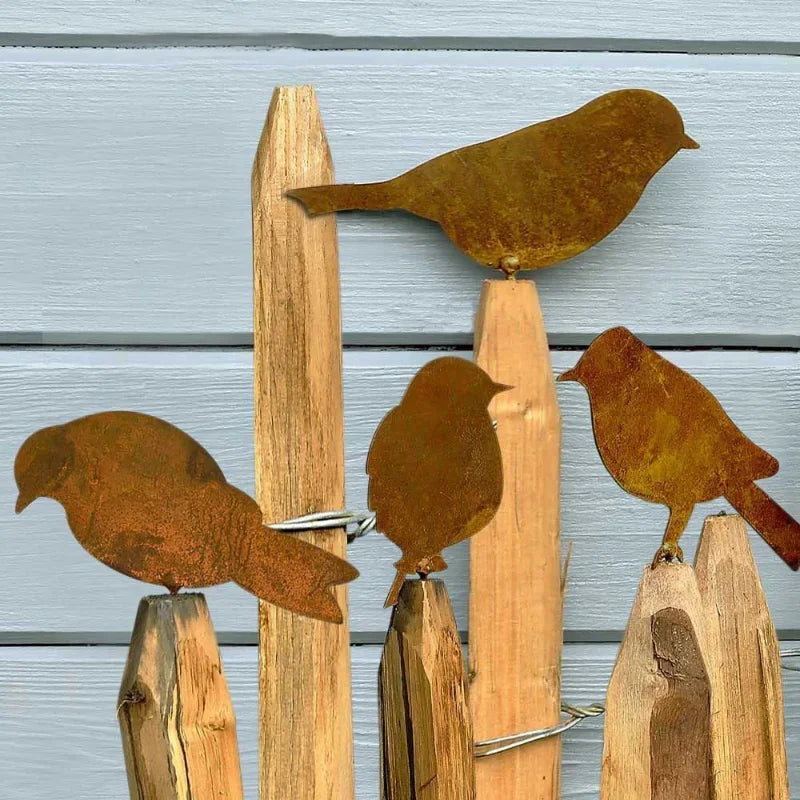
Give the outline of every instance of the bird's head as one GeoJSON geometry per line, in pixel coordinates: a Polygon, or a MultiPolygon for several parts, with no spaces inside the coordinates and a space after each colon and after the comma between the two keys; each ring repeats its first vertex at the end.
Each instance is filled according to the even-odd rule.
{"type": "Polygon", "coordinates": [[[625,327],[619,326],[604,332],[595,338],[574,367],[564,372],[557,378],[558,382],[575,381],[581,383],[588,391],[607,385],[615,385],[619,379],[632,371],[647,346],[625,327]]]}
{"type": "Polygon", "coordinates": [[[39,497],[51,497],[69,474],[73,463],[73,448],[66,436],[63,426],[53,426],[41,430],[31,435],[22,445],[15,460],[14,469],[18,492],[15,510],[18,514],[39,497]]]}
{"type": "Polygon", "coordinates": [[[454,403],[461,405],[467,404],[471,401],[486,407],[495,395],[513,387],[494,382],[487,373],[471,361],[455,357],[442,357],[430,362],[421,368],[409,385],[403,402],[421,400],[454,403]]]}
{"type": "Polygon", "coordinates": [[[683,118],[673,103],[665,97],[653,91],[642,89],[624,89],[605,94],[588,105],[597,104],[598,117],[610,123],[617,136],[626,146],[627,157],[638,161],[653,171],[659,169],[681,149],[697,149],[701,146],[685,132],[683,118]]]}

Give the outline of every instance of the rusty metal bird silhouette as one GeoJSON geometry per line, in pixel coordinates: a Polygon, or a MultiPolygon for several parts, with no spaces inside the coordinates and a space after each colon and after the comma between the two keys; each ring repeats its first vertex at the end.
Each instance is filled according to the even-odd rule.
{"type": "Polygon", "coordinates": [[[574,368],[562,373],[558,381],[579,381],[589,394],[593,427],[598,450],[607,469],[622,488],[640,498],[669,506],[670,515],[663,542],[653,561],[683,557],[678,543],[696,504],[724,496],[770,546],[794,571],[800,566],[800,525],[754,482],[777,473],[778,461],[747,438],[734,424],[714,396],[694,378],[650,349],[624,327],[615,327],[596,337],[574,368]]]}
{"type": "Polygon", "coordinates": [[[326,621],[342,622],[342,613],[330,588],[352,580],[359,574],[349,563],[293,536],[276,533],[263,526],[261,510],[252,498],[227,482],[219,466],[201,445],[167,421],[135,412],[113,411],[95,414],[37,431],[24,442],[15,459],[15,475],[19,492],[16,508],[18,514],[39,497],[51,497],[64,507],[71,530],[84,548],[97,559],[125,575],[167,587],[173,593],[184,587],[201,587],[232,581],[262,599],[298,613],[326,621]]]}
{"type": "Polygon", "coordinates": [[[681,115],[671,102],[655,92],[639,89],[623,89],[600,96],[568,115],[535,124],[509,134],[443,154],[389,181],[364,184],[344,184],[291,189],[287,195],[300,201],[312,215],[336,211],[401,209],[438,223],[453,243],[473,260],[512,276],[516,271],[543,268],[578,255],[610,234],[631,212],[651,178],[681,149],[697,149],[699,145],[685,133],[681,115]]]}
{"type": "Polygon", "coordinates": [[[499,445],[487,405],[496,394],[511,387],[495,383],[482,369],[465,359],[444,356],[423,366],[410,383],[400,404],[385,417],[376,431],[368,454],[369,506],[376,514],[378,529],[402,549],[402,557],[395,565],[398,573],[386,599],[386,607],[394,605],[406,574],[416,572],[422,576],[448,567],[440,554],[443,549],[475,534],[487,525],[499,507],[503,490],[502,463],[499,445]]]}

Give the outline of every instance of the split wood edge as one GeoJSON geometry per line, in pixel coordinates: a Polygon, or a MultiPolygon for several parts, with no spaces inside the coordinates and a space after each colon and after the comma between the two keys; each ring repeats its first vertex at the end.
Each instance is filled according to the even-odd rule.
{"type": "Polygon", "coordinates": [[[242,800],[243,794],[234,714],[214,631],[203,594],[194,593],[145,597],[140,602],[119,694],[118,711],[131,800],[242,800]]]}
{"type": "Polygon", "coordinates": [[[468,702],[468,689],[461,645],[445,584],[439,580],[406,579],[402,587],[398,602],[393,611],[379,667],[381,800],[475,800],[475,761],[473,753],[473,733],[468,702]]]}
{"type": "MultiPolygon", "coordinates": [[[[561,693],[560,682],[563,596],[559,536],[559,499],[561,422],[547,340],[535,285],[532,281],[489,280],[484,283],[475,329],[475,361],[496,381],[515,387],[497,396],[490,407],[503,455],[504,489],[503,501],[493,521],[470,540],[470,701],[476,739],[482,741],[533,729],[548,728],[560,722],[561,693]]],[[[475,768],[478,799],[525,797],[549,800],[560,799],[560,736],[555,736],[478,761],[475,768]]]]}
{"type": "MultiPolygon", "coordinates": [[[[309,218],[299,204],[282,196],[287,188],[333,182],[332,161],[312,86],[276,87],[255,158],[252,179],[254,287],[254,364],[256,495],[266,520],[276,521],[344,505],[344,464],[340,298],[335,216],[309,218]]],[[[346,620],[340,625],[310,620],[265,603],[260,603],[259,666],[260,690],[260,800],[347,800],[354,797],[352,718],[347,590],[339,585],[335,593],[346,620]]],[[[341,557],[346,557],[346,535],[343,530],[295,534],[341,557]]]]}
{"type": "Polygon", "coordinates": [[[695,566],[663,564],[645,568],[608,689],[600,800],[672,800],[678,797],[736,800],[788,800],[779,648],[749,544],[746,527],[742,519],[732,515],[706,518],[695,566]]]}
{"type": "Polygon", "coordinates": [[[729,768],[721,777],[721,796],[734,800],[789,800],[788,773],[786,756],[780,651],[777,637],[752,553],[745,521],[735,514],[706,518],[695,561],[695,573],[710,625],[718,624],[721,636],[723,661],[720,672],[725,701],[722,705],[728,737],[718,745],[728,748],[729,757],[722,762],[729,768]]]}

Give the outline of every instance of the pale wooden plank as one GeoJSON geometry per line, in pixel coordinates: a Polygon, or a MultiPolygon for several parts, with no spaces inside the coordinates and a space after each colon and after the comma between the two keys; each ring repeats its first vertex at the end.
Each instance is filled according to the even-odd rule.
{"type": "MultiPolygon", "coordinates": [[[[634,84],[659,90],[676,101],[702,150],[680,153],[655,179],[631,217],[606,241],[572,262],[536,274],[550,342],[587,341],[591,334],[622,320],[642,334],[673,343],[756,342],[768,337],[799,344],[800,293],[790,291],[800,257],[800,183],[795,179],[800,156],[795,113],[800,100],[800,62],[797,58],[586,53],[432,52],[355,51],[349,52],[198,48],[138,50],[3,49],[0,53],[0,81],[4,88],[3,125],[0,134],[0,271],[3,281],[0,316],[4,338],[68,335],[74,341],[166,341],[193,336],[207,342],[251,340],[249,171],[265,104],[276,82],[315,83],[340,180],[388,177],[442,151],[562,113],[611,88],[634,84]]],[[[340,223],[345,341],[469,342],[480,284],[488,272],[466,261],[434,226],[401,214],[344,216],[340,223]]]]}
{"type": "MultiPolygon", "coordinates": [[[[543,319],[535,284],[515,280],[485,281],[475,324],[475,360],[493,379],[512,388],[497,395],[488,409],[496,420],[503,467],[503,497],[492,522],[470,539],[469,634],[470,702],[476,739],[483,741],[507,735],[508,730],[531,730],[556,725],[560,715],[559,669],[562,646],[562,572],[560,538],[560,469],[562,424],[543,319]]],[[[560,799],[560,740],[555,737],[532,748],[521,748],[498,757],[478,760],[475,772],[477,800],[491,800],[496,797],[536,797],[540,800],[560,799]]]]}
{"type": "MultiPolygon", "coordinates": [[[[67,797],[117,800],[125,795],[125,776],[115,714],[117,685],[124,665],[125,648],[118,647],[0,648],[0,749],[3,753],[3,796],[40,800],[67,797]]],[[[374,800],[378,788],[377,675],[380,647],[352,647],[357,799],[374,800]]],[[[221,649],[236,714],[246,798],[257,797],[257,656],[255,647],[229,647],[221,649]]],[[[582,724],[565,735],[563,750],[563,799],[588,800],[598,798],[603,722],[601,717],[582,724]]],[[[564,696],[579,704],[602,700],[617,651],[617,645],[566,645],[563,663],[564,696]]],[[[795,673],[784,673],[788,753],[797,753],[800,748],[800,680],[795,673]]],[[[797,758],[789,758],[790,785],[800,787],[800,765],[797,758]]],[[[798,646],[800,642],[783,642],[783,647],[798,646]]]]}
{"type": "MultiPolygon", "coordinates": [[[[105,408],[129,408],[157,414],[185,428],[211,451],[233,483],[253,492],[252,409],[252,354],[248,351],[50,351],[0,349],[0,450],[7,464],[0,481],[0,631],[130,631],[139,597],[149,589],[108,569],[87,556],[67,530],[61,508],[53,501],[39,500],[19,517],[13,515],[14,489],[10,465],[17,448],[34,428],[105,408]]],[[[593,444],[586,393],[576,384],[558,385],[563,424],[562,483],[562,547],[574,543],[565,608],[566,631],[622,631],[644,563],[648,563],[666,525],[666,508],[642,502],[622,491],[606,473],[593,444]]],[[[666,352],[667,356],[705,382],[746,432],[781,461],[781,472],[762,485],[793,514],[800,515],[797,484],[800,474],[800,354],[743,352],[666,352]]],[[[363,508],[366,496],[365,458],[371,437],[382,416],[397,403],[414,372],[437,353],[414,351],[348,351],[345,358],[346,462],[348,503],[363,508]]],[[[353,562],[362,572],[351,588],[352,631],[384,633],[389,615],[381,608],[398,549],[382,537],[371,535],[348,548],[353,562]]],[[[800,582],[756,535],[750,534],[753,548],[777,629],[797,629],[800,582]]],[[[248,594],[231,585],[206,592],[217,632],[256,630],[256,604],[248,594]]],[[[467,626],[468,547],[460,546],[448,551],[446,579],[460,629],[467,626]]],[[[723,502],[699,506],[682,541],[687,558],[692,559],[704,516],[726,506],[723,502]]],[[[575,364],[578,352],[553,352],[553,368],[558,372],[575,364]]]]}
{"type": "Polygon", "coordinates": [[[718,627],[725,661],[716,689],[722,695],[716,718],[722,723],[712,728],[712,752],[728,751],[729,757],[714,768],[721,781],[717,785],[717,796],[746,799],[790,800],[786,774],[787,755],[784,746],[782,676],[778,661],[779,645],[757,570],[753,562],[745,521],[737,515],[714,515],[705,520],[695,560],[695,572],[709,630],[718,627]]]}
{"type": "Polygon", "coordinates": [[[475,776],[474,737],[469,705],[467,671],[449,597],[444,583],[439,578],[428,580],[407,579],[401,584],[381,655],[378,674],[381,800],[476,800],[475,776]]]}
{"type": "Polygon", "coordinates": [[[746,5],[729,0],[709,0],[699,5],[689,0],[638,2],[634,0],[561,0],[519,0],[513,4],[498,0],[447,0],[435,3],[417,3],[412,0],[356,0],[307,0],[301,3],[284,0],[243,4],[234,0],[169,0],[123,0],[114,4],[104,0],[83,0],[77,5],[66,0],[50,0],[45,13],[37,0],[23,0],[4,11],[3,30],[14,33],[143,35],[154,34],[245,34],[250,35],[319,34],[323,37],[472,37],[479,39],[533,38],[618,37],[645,39],[776,41],[797,41],[800,36],[800,13],[795,2],[760,0],[746,5]]]}
{"type": "Polygon", "coordinates": [[[178,595],[165,594],[145,597],[140,602],[118,696],[117,711],[131,800],[150,800],[155,797],[176,800],[200,800],[209,796],[222,800],[244,800],[235,717],[216,637],[205,599],[201,593],[183,593],[178,595]]]}
{"type": "MultiPolygon", "coordinates": [[[[344,431],[339,275],[336,221],[333,217],[312,219],[283,194],[294,182],[332,183],[334,176],[331,157],[313,86],[284,86],[275,88],[254,159],[252,178],[255,458],[256,497],[266,520],[290,518],[320,508],[342,507],[345,499],[344,431]]],[[[259,603],[260,761],[259,800],[301,797],[311,800],[352,800],[354,793],[347,587],[339,584],[331,592],[339,624],[304,617],[267,602],[259,603]]],[[[348,555],[345,530],[299,533],[301,539],[343,559],[348,555]]]]}

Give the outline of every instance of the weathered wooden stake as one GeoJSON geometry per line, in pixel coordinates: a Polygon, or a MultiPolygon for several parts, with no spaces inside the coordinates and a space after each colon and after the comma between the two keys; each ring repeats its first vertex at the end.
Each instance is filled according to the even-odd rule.
{"type": "Polygon", "coordinates": [[[718,627],[708,623],[691,566],[659,564],[655,569],[646,566],[607,692],[600,800],[710,800],[726,797],[717,790],[721,785],[719,773],[728,770],[728,756],[721,727],[722,696],[718,689],[718,672],[721,659],[718,627]]]}
{"type": "MultiPolygon", "coordinates": [[[[333,215],[310,219],[300,205],[283,197],[284,189],[333,182],[333,167],[313,88],[304,86],[276,88],[256,155],[252,178],[254,287],[254,351],[256,494],[267,521],[278,521],[313,511],[342,509],[344,503],[344,465],[340,309],[336,224],[333,215]]],[[[342,625],[323,623],[262,603],[260,607],[260,800],[348,800],[354,793],[348,616],[342,625]]],[[[302,534],[309,541],[342,557],[346,555],[345,531],[302,534]]],[[[337,597],[346,615],[346,589],[338,586],[337,597]]]]}
{"type": "Polygon", "coordinates": [[[468,692],[463,658],[459,637],[445,585],[440,580],[405,580],[392,616],[379,668],[381,759],[381,800],[475,800],[475,778],[472,727],[467,696],[468,692]]]}
{"type": "MultiPolygon", "coordinates": [[[[470,697],[476,740],[484,740],[557,724],[560,717],[560,669],[562,642],[562,601],[559,533],[559,484],[561,423],[546,334],[534,282],[490,280],[484,283],[475,329],[475,360],[494,380],[516,387],[497,396],[489,410],[495,419],[503,457],[504,495],[499,511],[490,525],[471,539],[469,643],[470,697]]],[[[560,798],[560,739],[555,737],[477,761],[476,768],[478,800],[498,798],[531,798],[553,800],[560,798]]]]}
{"type": "Polygon", "coordinates": [[[235,720],[214,631],[203,594],[147,596],[140,602],[120,690],[118,709],[131,800],[242,800],[243,794],[238,752],[235,720]]]}
{"type": "Polygon", "coordinates": [[[746,526],[741,517],[734,515],[709,516],[705,521],[695,564],[697,581],[706,612],[712,624],[719,624],[724,660],[720,668],[721,688],[725,695],[724,742],[731,754],[730,769],[722,775],[721,797],[730,800],[789,800],[779,645],[750,546],[746,526]]]}

